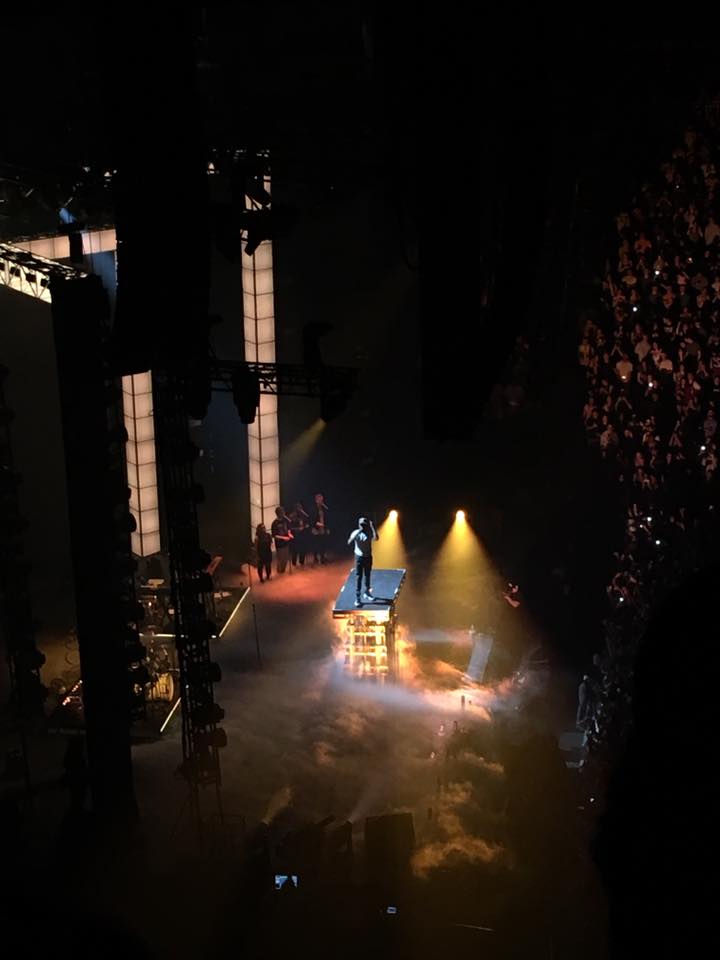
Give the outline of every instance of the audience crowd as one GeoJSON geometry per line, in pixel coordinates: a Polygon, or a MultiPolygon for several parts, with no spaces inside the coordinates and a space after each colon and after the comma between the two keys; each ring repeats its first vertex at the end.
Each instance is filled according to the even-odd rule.
{"type": "MultiPolygon", "coordinates": [[[[614,555],[614,574],[607,588],[609,611],[604,624],[604,650],[596,656],[581,685],[578,723],[587,730],[593,747],[610,746],[626,732],[631,708],[633,661],[654,605],[704,560],[716,528],[720,399],[720,126],[707,112],[702,123],[685,131],[683,141],[653,181],[646,183],[629,208],[616,217],[616,249],[606,264],[600,313],[585,323],[578,354],[588,385],[583,417],[590,443],[596,446],[614,483],[618,484],[626,513],[624,543],[614,555]]],[[[692,637],[678,637],[678,657],[681,661],[683,644],[692,642],[692,637]]]]}
{"type": "Polygon", "coordinates": [[[526,399],[530,383],[530,365],[529,361],[530,345],[529,340],[522,336],[518,336],[500,379],[493,389],[488,404],[488,414],[495,419],[503,419],[513,415],[520,410],[526,399]]]}

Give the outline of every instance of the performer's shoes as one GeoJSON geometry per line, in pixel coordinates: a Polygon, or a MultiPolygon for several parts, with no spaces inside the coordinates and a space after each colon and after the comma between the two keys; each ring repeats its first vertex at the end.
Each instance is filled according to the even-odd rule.
{"type": "Polygon", "coordinates": [[[362,606],[362,600],[359,598],[357,598],[354,603],[355,607],[359,607],[362,606]]]}
{"type": "Polygon", "coordinates": [[[366,602],[373,602],[375,598],[372,594],[368,592],[363,596],[363,600],[366,602]]]}

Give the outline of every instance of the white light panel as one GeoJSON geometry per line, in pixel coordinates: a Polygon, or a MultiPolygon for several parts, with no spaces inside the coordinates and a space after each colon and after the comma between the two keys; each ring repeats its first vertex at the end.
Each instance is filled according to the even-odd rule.
{"type": "MultiPolygon", "coordinates": [[[[242,274],[245,358],[248,363],[274,363],[276,359],[272,241],[266,240],[259,245],[252,257],[242,254],[242,274]]],[[[275,517],[275,510],[280,502],[279,475],[279,444],[277,396],[261,394],[259,409],[254,423],[248,426],[248,443],[250,486],[250,518],[252,534],[261,521],[269,528],[275,517]]],[[[245,198],[248,209],[258,209],[258,205],[249,198],[245,198]]],[[[270,193],[270,177],[266,174],[263,186],[270,193]]]]}
{"type": "Polygon", "coordinates": [[[126,451],[128,482],[131,492],[130,509],[138,527],[132,536],[132,552],[141,558],[160,552],[160,527],[158,503],[157,475],[152,396],[152,374],[148,371],[122,377],[124,422],[128,433],[126,451]]]}

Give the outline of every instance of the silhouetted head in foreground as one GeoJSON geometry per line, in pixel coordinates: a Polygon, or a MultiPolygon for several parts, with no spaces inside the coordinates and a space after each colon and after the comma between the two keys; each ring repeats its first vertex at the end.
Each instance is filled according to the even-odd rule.
{"type": "Polygon", "coordinates": [[[720,641],[715,599],[720,585],[720,570],[715,566],[693,576],[658,609],[644,637],[636,663],[633,708],[634,723],[625,752],[612,776],[606,810],[596,839],[595,856],[609,895],[612,957],[673,957],[702,955],[701,944],[717,946],[720,939],[715,915],[720,827],[718,820],[717,733],[718,700],[716,682],[720,664],[720,641]]]}

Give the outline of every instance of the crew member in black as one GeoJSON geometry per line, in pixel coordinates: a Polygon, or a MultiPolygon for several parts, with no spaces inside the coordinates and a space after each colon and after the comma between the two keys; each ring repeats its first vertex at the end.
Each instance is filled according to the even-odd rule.
{"type": "Polygon", "coordinates": [[[260,582],[271,578],[272,544],[272,536],[267,530],[264,524],[261,523],[256,526],[255,540],[256,562],[260,582]]]}

